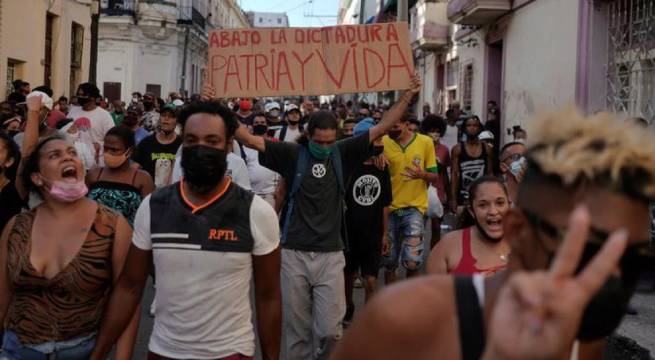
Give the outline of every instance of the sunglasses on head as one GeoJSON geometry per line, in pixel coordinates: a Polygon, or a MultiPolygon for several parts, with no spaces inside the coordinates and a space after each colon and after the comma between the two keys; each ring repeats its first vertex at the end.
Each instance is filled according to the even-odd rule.
{"type": "MultiPolygon", "coordinates": [[[[619,263],[622,275],[627,276],[634,277],[645,271],[653,262],[655,258],[646,254],[652,253],[648,246],[648,241],[641,241],[637,244],[627,246],[619,263]]],[[[587,265],[596,255],[601,249],[605,241],[609,238],[610,234],[606,231],[595,228],[593,226],[589,228],[589,234],[583,250],[578,268],[578,272],[587,265]]],[[[566,227],[559,227],[533,212],[522,208],[523,213],[533,227],[550,238],[558,240],[560,242],[564,240],[567,231],[566,227]]]]}

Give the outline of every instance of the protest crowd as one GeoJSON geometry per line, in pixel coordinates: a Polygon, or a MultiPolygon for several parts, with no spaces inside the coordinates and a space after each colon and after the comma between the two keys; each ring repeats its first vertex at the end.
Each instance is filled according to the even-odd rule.
{"type": "Polygon", "coordinates": [[[391,106],[339,100],[321,103],[315,97],[263,98],[216,98],[212,86],[188,98],[173,92],[165,99],[135,91],[130,102],[107,101],[93,83],[81,84],[72,98],[56,97],[50,88],[14,81],[14,91],[0,106],[0,317],[2,340],[0,359],[80,359],[131,359],[143,305],[155,319],[147,359],[580,359],[601,359],[605,343],[626,313],[639,276],[650,260],[650,204],[655,198],[655,136],[640,119],[619,120],[604,111],[587,118],[570,109],[537,117],[528,130],[519,127],[502,137],[499,105],[489,101],[487,114],[468,114],[455,102],[442,115],[414,107],[421,82],[417,75],[391,106]],[[141,302],[145,286],[155,286],[154,302],[141,302]],[[353,295],[361,287],[365,294],[365,306],[356,306],[353,295]]]}

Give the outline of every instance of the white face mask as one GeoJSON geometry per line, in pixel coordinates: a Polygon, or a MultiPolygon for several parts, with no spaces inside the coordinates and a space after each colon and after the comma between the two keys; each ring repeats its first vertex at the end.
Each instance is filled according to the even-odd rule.
{"type": "Polygon", "coordinates": [[[516,177],[518,176],[524,165],[526,161],[525,157],[521,157],[521,158],[517,160],[512,162],[510,165],[510,172],[516,177]]]}

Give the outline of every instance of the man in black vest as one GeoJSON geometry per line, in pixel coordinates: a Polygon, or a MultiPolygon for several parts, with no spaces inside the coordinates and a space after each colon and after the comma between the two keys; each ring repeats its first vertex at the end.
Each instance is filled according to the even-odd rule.
{"type": "Polygon", "coordinates": [[[345,183],[353,173],[371,154],[373,141],[381,137],[397,123],[420,88],[420,79],[416,75],[412,80],[410,87],[389,111],[385,113],[382,122],[359,136],[337,141],[338,122],[333,113],[328,111],[319,111],[311,114],[305,137],[295,143],[269,141],[251,134],[244,125],[238,128],[235,136],[243,145],[260,151],[260,163],[283,177],[287,185],[285,209],[282,216],[282,267],[281,284],[283,291],[285,347],[286,358],[290,360],[323,359],[327,357],[332,346],[342,335],[342,321],[346,311],[343,270],[345,265],[344,255],[343,222],[345,183]]]}
{"type": "Polygon", "coordinates": [[[275,211],[264,200],[237,186],[226,175],[226,146],[233,141],[233,135],[239,124],[230,109],[213,102],[199,102],[184,109],[178,118],[184,129],[182,157],[183,180],[146,197],[136,215],[132,244],[121,279],[114,289],[102,324],[93,358],[102,360],[127,324],[139,302],[148,273],[148,264],[153,260],[157,279],[157,314],[149,345],[150,359],[252,359],[255,351],[255,334],[251,323],[250,282],[254,273],[258,333],[263,359],[278,359],[280,347],[281,309],[280,278],[274,275],[280,273],[279,227],[275,211]]]}

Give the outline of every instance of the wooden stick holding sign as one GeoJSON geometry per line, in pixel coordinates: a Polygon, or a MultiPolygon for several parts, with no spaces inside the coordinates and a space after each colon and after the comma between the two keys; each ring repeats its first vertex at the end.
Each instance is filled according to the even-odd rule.
{"type": "Polygon", "coordinates": [[[314,95],[382,91],[408,88],[414,68],[406,22],[365,25],[348,25],[317,28],[285,28],[214,30],[209,35],[209,83],[215,90],[217,97],[248,97],[298,95],[314,95]]]}

